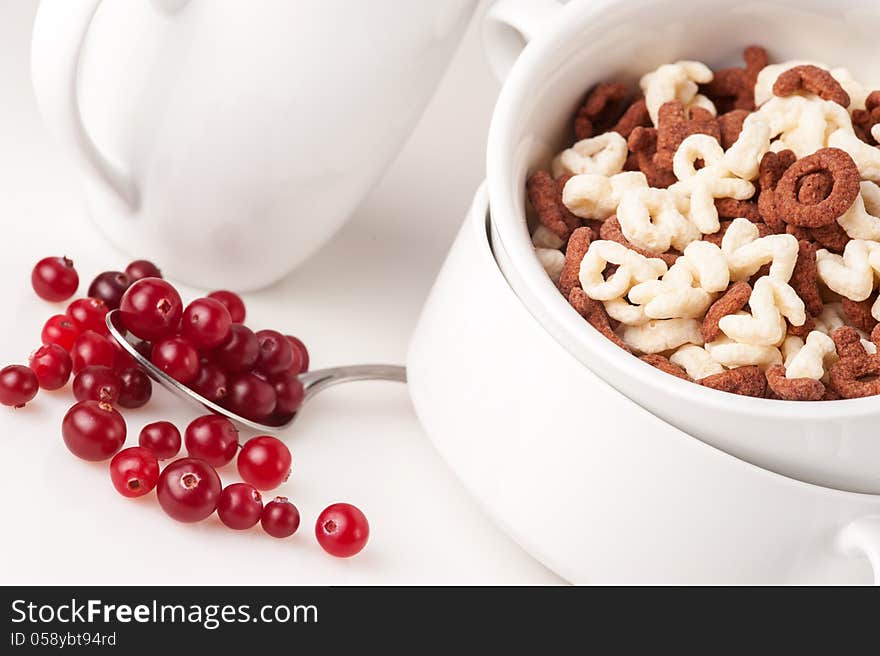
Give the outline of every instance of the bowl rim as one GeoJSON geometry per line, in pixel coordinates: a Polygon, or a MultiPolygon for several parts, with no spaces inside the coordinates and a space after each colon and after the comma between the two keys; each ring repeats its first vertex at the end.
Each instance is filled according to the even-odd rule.
{"type": "MultiPolygon", "coordinates": [[[[600,359],[605,368],[612,368],[650,388],[662,388],[680,401],[727,413],[742,413],[774,420],[784,419],[832,421],[880,413],[880,400],[872,397],[816,402],[798,402],[741,396],[704,387],[669,375],[612,345],[597,330],[584,330],[584,321],[561,295],[538,261],[525,222],[517,210],[509,182],[516,177],[513,168],[517,143],[512,136],[519,117],[526,113],[524,108],[534,105],[534,84],[529,82],[541,74],[545,59],[550,59],[558,49],[557,43],[583,37],[589,21],[604,10],[621,3],[617,0],[592,0],[588,2],[572,2],[562,7],[543,27],[538,36],[529,42],[513,66],[501,89],[490,124],[487,142],[487,182],[491,212],[491,224],[494,247],[501,249],[513,270],[506,270],[502,260],[498,263],[515,293],[544,328],[565,348],[585,366],[594,369],[585,354],[600,359]]],[[[808,1],[795,6],[826,7],[823,3],[808,1]]],[[[653,0],[628,0],[627,5],[643,5],[653,0]]],[[[775,4],[792,4],[792,0],[775,0],[775,4]]]]}

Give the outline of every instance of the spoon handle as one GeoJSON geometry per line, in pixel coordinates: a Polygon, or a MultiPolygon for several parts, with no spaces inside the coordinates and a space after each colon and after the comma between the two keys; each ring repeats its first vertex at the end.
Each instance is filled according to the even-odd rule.
{"type": "Polygon", "coordinates": [[[405,383],[407,379],[405,366],[378,364],[364,364],[326,368],[302,374],[298,377],[305,389],[305,399],[307,400],[329,387],[343,383],[368,380],[384,380],[405,383]]]}

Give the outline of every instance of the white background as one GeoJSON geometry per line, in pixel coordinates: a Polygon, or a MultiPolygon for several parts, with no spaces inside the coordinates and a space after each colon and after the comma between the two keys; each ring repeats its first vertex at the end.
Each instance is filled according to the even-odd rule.
{"type": "MultiPolygon", "coordinates": [[[[0,409],[0,433],[5,455],[0,482],[0,583],[188,584],[559,583],[559,579],[529,557],[493,525],[438,456],[416,420],[404,387],[388,383],[364,383],[330,390],[308,405],[298,423],[282,436],[291,448],[295,464],[292,479],[278,491],[295,501],[304,518],[299,532],[289,540],[274,540],[257,529],[240,533],[224,529],[215,516],[199,525],[179,525],[162,514],[153,494],[138,500],[123,499],[110,486],[106,463],[84,463],[68,453],[61,440],[60,421],[72,398],[68,389],[42,394],[24,410],[0,409]],[[323,554],[313,537],[314,518],[323,507],[335,501],[350,501],[365,511],[373,529],[368,547],[355,559],[337,560],[323,554]]],[[[485,135],[498,88],[481,55],[474,22],[425,116],[382,182],[333,242],[278,286],[246,297],[251,327],[274,327],[297,335],[310,346],[314,367],[370,361],[401,363],[423,301],[483,174],[485,135]]],[[[93,276],[103,270],[124,268],[128,258],[112,249],[88,221],[71,164],[48,137],[37,114],[29,79],[29,39],[36,1],[4,0],[0,5],[0,266],[0,363],[24,362],[37,343],[45,318],[64,309],[40,301],[29,288],[29,269],[42,256],[67,254],[77,262],[83,294],[93,276]]],[[[131,445],[142,425],[161,418],[174,420],[181,429],[197,413],[159,389],[146,409],[126,412],[131,445]]],[[[235,479],[234,466],[220,470],[225,483],[235,479]]],[[[199,291],[181,288],[186,299],[199,291]]]]}

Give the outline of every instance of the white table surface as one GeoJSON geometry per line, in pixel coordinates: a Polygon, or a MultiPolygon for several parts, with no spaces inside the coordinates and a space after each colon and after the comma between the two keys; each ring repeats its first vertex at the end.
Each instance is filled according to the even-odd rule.
{"type": "MultiPolygon", "coordinates": [[[[296,536],[279,542],[256,529],[241,533],[226,530],[215,517],[198,525],[178,525],[163,514],[153,495],[135,501],[122,498],[110,486],[106,463],[85,463],[69,454],[61,441],[60,421],[72,398],[69,390],[42,394],[25,410],[0,409],[0,433],[5,455],[0,485],[4,509],[0,534],[0,584],[353,584],[430,583],[537,584],[561,582],[497,529],[439,457],[418,423],[403,385],[365,383],[331,390],[317,398],[285,437],[294,455],[294,475],[280,490],[299,506],[304,522],[296,536]],[[366,512],[371,524],[371,543],[356,559],[340,560],[324,555],[313,536],[314,518],[322,508],[335,501],[350,501],[366,512]]],[[[378,187],[333,242],[282,283],[246,298],[250,326],[279,328],[299,335],[310,347],[314,366],[372,361],[402,362],[422,303],[483,174],[485,134],[498,88],[481,56],[478,33],[473,23],[435,98],[409,142],[378,187]]],[[[29,41],[35,0],[0,3],[0,84],[4,90],[0,114],[0,363],[25,362],[47,317],[64,309],[38,300],[29,286],[29,269],[42,256],[67,254],[75,259],[84,291],[93,276],[103,270],[124,268],[128,258],[112,249],[88,221],[72,165],[47,136],[37,113],[29,81],[29,41]]],[[[196,413],[160,389],[146,408],[126,413],[131,446],[142,424],[168,418],[182,428],[196,413]]],[[[227,483],[235,477],[234,465],[220,471],[227,483]]],[[[190,299],[199,291],[181,287],[190,299]]]]}

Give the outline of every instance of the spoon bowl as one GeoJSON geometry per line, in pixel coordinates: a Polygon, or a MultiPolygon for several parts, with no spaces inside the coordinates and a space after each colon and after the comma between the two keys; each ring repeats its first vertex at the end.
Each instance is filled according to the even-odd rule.
{"type": "MultiPolygon", "coordinates": [[[[205,398],[190,388],[163,372],[137,350],[135,338],[129,335],[123,326],[118,310],[113,310],[106,315],[106,323],[111,336],[144,370],[150,377],[165,388],[184,400],[200,405],[214,413],[224,416],[237,423],[261,431],[270,432],[290,426],[300,414],[299,409],[290,420],[280,424],[265,424],[245,418],[205,398]]],[[[399,365],[367,364],[326,368],[300,374],[298,378],[304,387],[304,396],[301,408],[318,393],[329,387],[343,383],[366,380],[382,380],[406,383],[406,367],[399,365]]]]}

